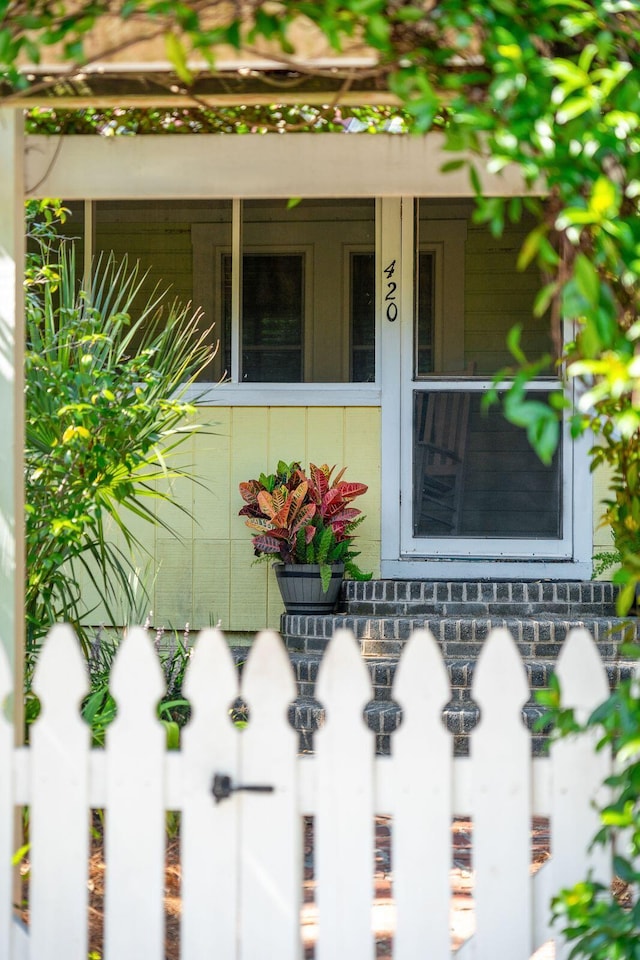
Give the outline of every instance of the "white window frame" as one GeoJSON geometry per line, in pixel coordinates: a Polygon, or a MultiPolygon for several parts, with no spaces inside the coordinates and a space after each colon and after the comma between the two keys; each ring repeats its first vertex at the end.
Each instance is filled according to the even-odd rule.
{"type": "MultiPolygon", "coordinates": [[[[244,383],[240,381],[242,294],[241,270],[232,270],[232,307],[231,382],[211,383],[202,382],[192,385],[187,392],[186,397],[205,405],[214,404],[229,406],[380,406],[381,398],[378,369],[379,318],[376,309],[376,382],[365,383],[310,381],[298,383],[262,382],[244,383]]],[[[239,264],[242,250],[242,200],[234,198],[231,210],[231,247],[219,243],[219,227],[208,224],[194,224],[192,228],[194,300],[207,305],[211,321],[221,318],[221,291],[215,287],[221,276],[222,255],[230,252],[235,262],[239,264]],[[215,261],[215,278],[211,266],[215,261]]],[[[309,375],[313,359],[311,331],[313,323],[313,270],[311,252],[313,244],[292,243],[266,244],[253,243],[243,249],[245,253],[259,253],[263,250],[276,253],[302,253],[305,258],[305,309],[303,343],[305,376],[309,375]]],[[[359,248],[370,252],[371,245],[345,242],[343,246],[343,263],[350,252],[359,248]]],[[[347,352],[350,366],[350,332],[346,324],[339,344],[347,352]]],[[[344,282],[342,296],[348,303],[348,275],[344,282]]],[[[377,222],[378,202],[376,201],[376,237],[378,233],[377,222]]]]}
{"type": "MultiPolygon", "coordinates": [[[[519,551],[512,540],[502,542],[492,538],[483,557],[470,540],[465,547],[464,538],[433,538],[428,555],[422,545],[414,550],[408,547],[407,517],[410,521],[412,498],[406,503],[412,475],[412,446],[407,437],[410,408],[408,401],[415,387],[426,389],[452,389],[457,379],[454,374],[438,374],[413,383],[413,330],[414,290],[413,262],[415,246],[414,198],[383,200],[381,260],[376,277],[382,290],[384,265],[396,259],[401,283],[398,300],[403,323],[382,323],[380,336],[382,393],[382,496],[381,575],[386,578],[421,577],[430,579],[491,578],[584,578],[591,574],[591,486],[584,465],[589,438],[571,442],[566,428],[563,473],[563,533],[570,531],[570,539],[559,541],[556,549],[545,540],[545,549],[535,555],[535,540],[528,540],[528,549],[519,551]],[[406,510],[401,504],[404,495],[406,510]]],[[[460,283],[454,283],[457,252],[444,248],[442,274],[455,299],[452,307],[445,302],[445,339],[442,346],[444,364],[451,369],[464,367],[464,292],[460,297],[460,283]]],[[[492,385],[490,380],[460,379],[458,384],[465,389],[484,391],[492,385]]],[[[542,379],[531,384],[532,390],[548,390],[560,386],[556,379],[542,379]]],[[[429,240],[423,237],[427,249],[429,240]]]]}

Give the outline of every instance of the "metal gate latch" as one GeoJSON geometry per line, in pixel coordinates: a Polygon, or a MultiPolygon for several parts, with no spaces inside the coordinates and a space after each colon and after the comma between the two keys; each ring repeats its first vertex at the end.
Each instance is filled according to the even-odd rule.
{"type": "Polygon", "coordinates": [[[271,785],[233,785],[231,777],[223,774],[215,774],[213,780],[211,791],[217,803],[230,797],[232,793],[240,791],[262,793],[273,793],[275,788],[271,785]]]}

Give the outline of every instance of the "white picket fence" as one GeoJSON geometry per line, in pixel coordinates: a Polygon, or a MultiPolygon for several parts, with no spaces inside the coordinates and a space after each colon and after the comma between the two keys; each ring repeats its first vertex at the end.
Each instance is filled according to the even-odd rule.
{"type": "MultiPolygon", "coordinates": [[[[33,683],[43,707],[27,748],[14,748],[12,724],[0,713],[0,960],[87,960],[89,810],[106,809],[105,960],[164,960],[164,901],[165,810],[181,810],[181,957],[188,960],[300,960],[302,954],[300,919],[303,867],[301,816],[315,816],[315,872],[319,925],[316,960],[371,960],[375,955],[372,929],[374,814],[392,816],[392,873],[397,917],[393,946],[393,960],[443,960],[450,957],[451,825],[454,814],[473,817],[476,933],[458,952],[459,960],[524,960],[551,937],[549,899],[560,888],[592,874],[606,884],[611,877],[611,850],[586,851],[598,825],[593,801],[611,767],[607,754],[595,754],[588,736],[558,742],[548,758],[530,759],[530,736],[520,716],[529,692],[525,672],[511,635],[496,629],[487,640],[474,676],[473,697],[481,708],[481,721],[472,735],[471,757],[453,759],[451,737],[439,718],[452,693],[438,647],[427,632],[416,631],[403,653],[392,693],[403,709],[403,722],[392,738],[392,756],[374,757],[374,736],[362,719],[363,706],[373,698],[370,678],[351,633],[339,631],[325,651],[316,692],[327,713],[312,755],[298,755],[297,736],[287,720],[287,706],[296,695],[294,676],[280,637],[267,631],[257,637],[240,682],[227,643],[219,632],[205,629],[198,638],[184,687],[193,709],[178,752],[166,751],[164,728],[156,721],[156,704],[164,692],[162,672],[149,636],[141,627],[130,631],[120,646],[110,681],[119,708],[104,749],[93,749],[77,708],[88,687],[85,663],[71,628],[60,624],[50,632],[33,683]],[[15,806],[30,806],[31,871],[29,935],[12,918],[12,829],[15,806]],[[531,816],[551,817],[551,857],[532,878],[530,867],[531,816]],[[230,775],[234,784],[271,785],[273,793],[237,793],[216,804],[211,792],[214,774],[230,775]],[[250,706],[250,722],[244,731],[230,723],[229,707],[240,693],[250,706]]],[[[576,629],[565,643],[557,666],[566,702],[583,715],[609,694],[606,675],[589,634],[576,629]]],[[[10,690],[9,668],[0,648],[0,705],[10,690]]],[[[557,942],[556,958],[566,956],[567,946],[557,942]]]]}

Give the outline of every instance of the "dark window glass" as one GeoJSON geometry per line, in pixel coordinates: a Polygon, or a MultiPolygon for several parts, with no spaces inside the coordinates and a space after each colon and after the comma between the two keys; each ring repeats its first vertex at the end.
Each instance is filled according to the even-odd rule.
{"type": "MultiPolygon", "coordinates": [[[[420,537],[536,538],[553,539],[562,537],[561,508],[561,455],[557,452],[550,466],[543,465],[530,446],[525,431],[507,422],[498,405],[483,411],[480,393],[464,391],[414,391],[413,435],[414,489],[413,520],[414,535],[420,537]]],[[[535,394],[540,400],[548,400],[548,393],[535,394]]]]}
{"type": "Polygon", "coordinates": [[[351,382],[375,382],[375,255],[371,253],[354,253],[351,258],[350,308],[351,328],[351,382]]]}
{"type": "MultiPolygon", "coordinates": [[[[304,264],[302,254],[247,254],[243,256],[241,381],[246,382],[303,382],[304,264]]],[[[231,257],[227,255],[224,259],[223,280],[223,315],[226,370],[230,372],[231,356],[231,257]]]]}
{"type": "Polygon", "coordinates": [[[435,285],[434,281],[435,267],[435,257],[433,253],[423,252],[418,255],[417,263],[416,294],[417,301],[415,314],[416,318],[415,343],[415,361],[414,380],[434,372],[433,344],[435,285]]]}

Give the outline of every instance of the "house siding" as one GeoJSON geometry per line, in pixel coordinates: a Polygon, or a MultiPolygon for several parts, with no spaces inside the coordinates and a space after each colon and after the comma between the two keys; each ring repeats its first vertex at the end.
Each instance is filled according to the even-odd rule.
{"type": "Polygon", "coordinates": [[[155,559],[155,568],[147,573],[152,598],[153,624],[181,630],[187,622],[193,629],[219,623],[227,631],[253,631],[267,627],[278,628],[282,606],[275,577],[267,564],[254,565],[250,534],[238,512],[243,503],[238,492],[238,483],[275,468],[278,460],[347,466],[347,478],[367,483],[370,489],[360,502],[366,517],[357,535],[361,554],[358,560],[363,570],[379,575],[380,541],[380,417],[378,408],[199,407],[199,422],[207,425],[183,446],[180,453],[182,463],[190,463],[198,482],[172,481],[172,492],[178,503],[191,512],[193,519],[169,506],[162,506],[162,517],[180,533],[181,541],[169,536],[162,528],[155,529],[152,543],[147,542],[155,559]]]}

